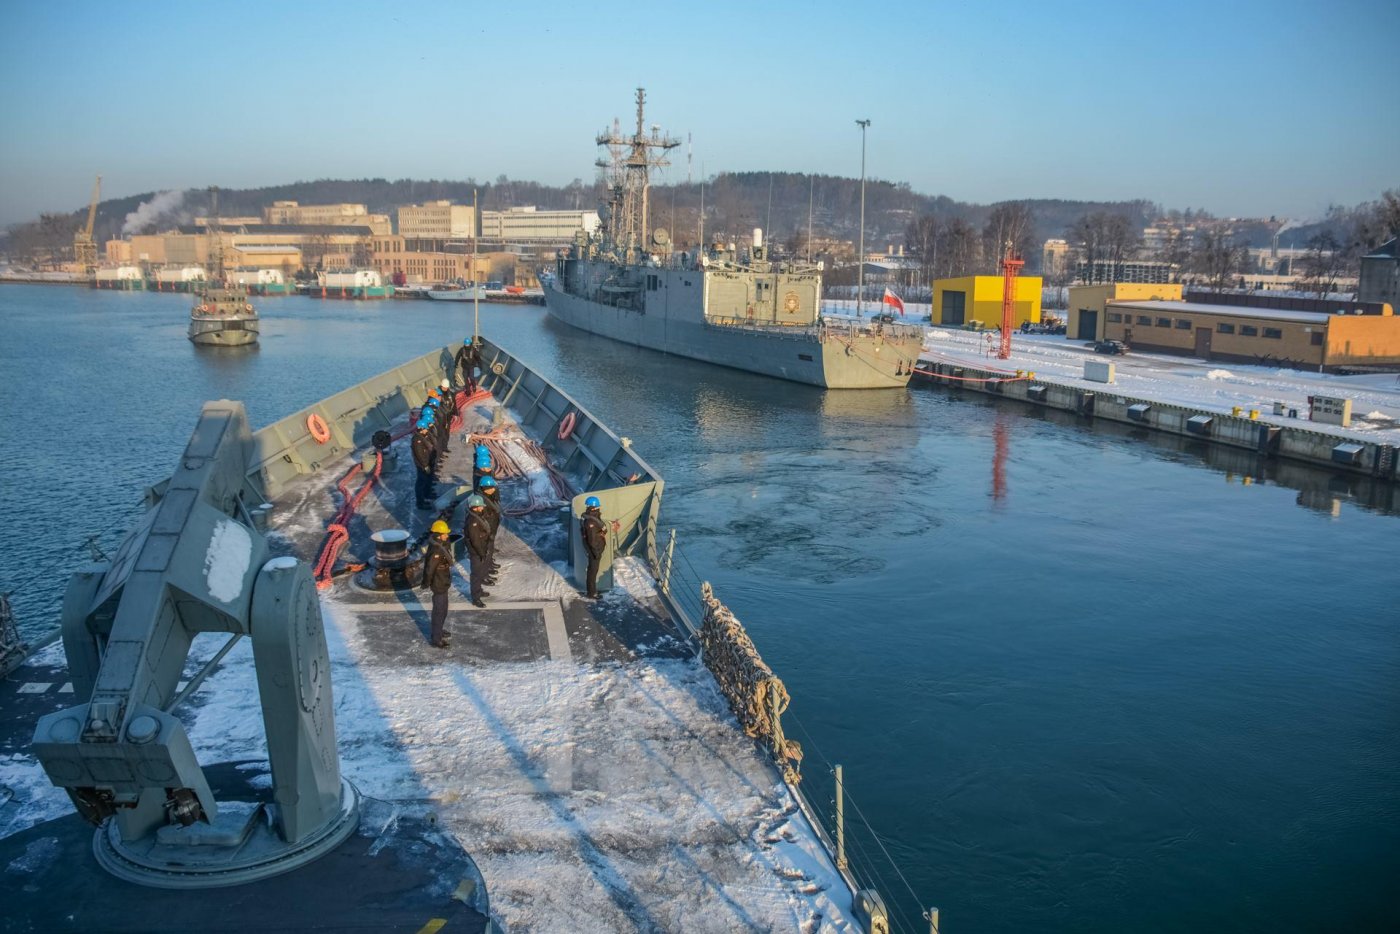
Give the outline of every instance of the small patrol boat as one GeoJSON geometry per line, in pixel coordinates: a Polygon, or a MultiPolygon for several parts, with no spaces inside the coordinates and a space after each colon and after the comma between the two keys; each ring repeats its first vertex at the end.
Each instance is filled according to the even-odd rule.
{"type": "Polygon", "coordinates": [[[198,345],[227,347],[242,346],[256,343],[259,336],[259,317],[245,289],[220,284],[205,289],[199,294],[191,310],[188,332],[189,340],[198,345]]]}
{"type": "Polygon", "coordinates": [[[211,215],[207,226],[209,256],[212,273],[209,283],[201,289],[191,311],[187,338],[197,345],[206,346],[235,347],[256,344],[259,334],[259,321],[257,313],[249,298],[248,287],[231,285],[227,279],[223,253],[223,241],[218,225],[218,188],[211,188],[211,215]]]}

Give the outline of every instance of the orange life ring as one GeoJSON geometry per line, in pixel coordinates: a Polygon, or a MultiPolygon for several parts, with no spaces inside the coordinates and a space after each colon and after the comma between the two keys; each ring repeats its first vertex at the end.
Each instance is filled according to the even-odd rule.
{"type": "Polygon", "coordinates": [[[576,414],[571,410],[561,421],[558,432],[558,437],[561,441],[567,439],[573,432],[576,422],[576,414]]]}
{"type": "Polygon", "coordinates": [[[307,419],[307,425],[313,439],[319,444],[324,444],[330,439],[331,435],[327,424],[322,417],[317,414],[312,414],[307,419]]]}

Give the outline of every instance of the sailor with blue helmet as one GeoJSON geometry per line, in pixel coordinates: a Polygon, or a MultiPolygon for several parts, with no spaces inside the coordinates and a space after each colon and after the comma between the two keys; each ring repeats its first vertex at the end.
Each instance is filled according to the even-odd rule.
{"type": "Polygon", "coordinates": [[[494,464],[490,451],[486,444],[478,442],[474,450],[473,490],[478,491],[480,487],[480,482],[483,477],[495,477],[494,464]]]}
{"type": "Polygon", "coordinates": [[[424,510],[432,509],[435,492],[434,474],[436,466],[437,448],[433,430],[433,421],[430,410],[420,415],[416,423],[410,447],[416,472],[415,489],[416,503],[417,509],[424,510]]]}
{"type": "Polygon", "coordinates": [[[597,590],[597,577],[600,561],[606,547],[607,531],[606,524],[600,515],[601,505],[599,498],[591,495],[585,499],[585,509],[580,521],[580,532],[588,559],[586,582],[586,599],[597,600],[600,596],[597,590]]]}
{"type": "Polygon", "coordinates": [[[477,387],[475,375],[477,368],[481,366],[482,362],[478,345],[479,341],[469,337],[464,338],[462,347],[458,349],[454,359],[454,372],[460,370],[467,394],[471,395],[475,392],[477,387]]]}
{"type": "Polygon", "coordinates": [[[500,567],[495,557],[497,537],[502,519],[502,508],[500,500],[500,490],[494,478],[484,475],[480,480],[478,490],[485,503],[484,514],[487,518],[491,531],[491,549],[488,564],[488,576],[485,583],[491,585],[495,584],[500,567]]]}

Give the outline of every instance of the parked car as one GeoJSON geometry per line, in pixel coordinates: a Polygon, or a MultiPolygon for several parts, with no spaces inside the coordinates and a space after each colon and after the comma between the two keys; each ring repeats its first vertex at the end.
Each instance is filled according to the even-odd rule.
{"type": "Polygon", "coordinates": [[[1093,350],[1096,352],[1105,354],[1118,355],[1126,354],[1129,349],[1128,345],[1122,341],[1114,340],[1100,340],[1091,345],[1093,350]]]}

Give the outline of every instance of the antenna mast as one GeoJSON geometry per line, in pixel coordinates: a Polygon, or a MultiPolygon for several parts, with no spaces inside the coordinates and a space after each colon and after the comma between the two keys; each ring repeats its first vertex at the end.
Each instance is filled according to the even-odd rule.
{"type": "Polygon", "coordinates": [[[681,144],[678,139],[661,136],[658,128],[653,127],[651,134],[647,136],[644,116],[645,90],[639,87],[636,92],[636,131],[631,137],[623,136],[616,120],[611,131],[598,134],[596,144],[607,149],[607,159],[601,158],[595,163],[604,173],[604,182],[608,190],[603,247],[616,261],[630,262],[634,249],[639,255],[647,250],[649,175],[650,169],[670,166],[665,153],[681,144]]]}

